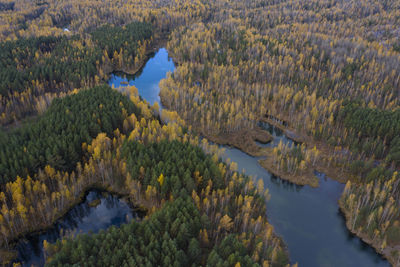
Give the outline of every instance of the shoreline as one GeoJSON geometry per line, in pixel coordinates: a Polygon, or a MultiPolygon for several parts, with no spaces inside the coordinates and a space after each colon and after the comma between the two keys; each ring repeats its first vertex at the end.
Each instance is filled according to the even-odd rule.
{"type": "MultiPolygon", "coordinates": [[[[394,247],[388,246],[382,251],[379,247],[378,240],[371,240],[365,233],[351,229],[349,217],[350,219],[349,211],[347,211],[341,199],[343,191],[338,202],[339,211],[344,218],[347,230],[353,235],[369,246],[373,248],[376,252],[378,254],[389,262],[393,266],[397,266],[393,257],[390,253],[396,250],[394,247]]],[[[310,137],[304,138],[306,137],[297,134],[289,128],[271,119],[264,117],[259,120],[269,123],[283,131],[283,132],[288,138],[298,142],[304,143],[308,146],[315,146],[320,148],[322,147],[321,151],[322,157],[326,157],[326,154],[329,149],[327,145],[320,142],[310,141],[310,137]]],[[[326,166],[319,163],[317,163],[314,169],[319,172],[326,174],[330,178],[340,183],[345,183],[349,180],[351,181],[356,180],[354,176],[348,173],[339,167],[326,166]]],[[[319,187],[309,183],[309,181],[305,178],[308,176],[286,174],[275,169],[272,163],[268,162],[268,158],[260,161],[259,162],[261,166],[280,178],[299,185],[308,185],[312,187],[319,187]]]]}
{"type": "Polygon", "coordinates": [[[229,133],[220,135],[213,135],[207,134],[201,131],[201,135],[207,139],[217,144],[221,145],[232,146],[253,157],[263,156],[262,152],[263,148],[258,146],[256,142],[259,142],[265,144],[271,142],[273,139],[272,135],[269,132],[258,127],[258,128],[250,130],[244,130],[233,133],[229,133]]]}
{"type": "MultiPolygon", "coordinates": [[[[269,154],[269,148],[261,148],[260,145],[256,154],[251,150],[249,151],[245,144],[241,143],[242,144],[233,143],[226,139],[220,136],[210,138],[208,135],[203,135],[208,139],[220,145],[225,145],[232,146],[253,157],[258,157],[263,156],[267,158],[258,159],[258,164],[272,174],[283,180],[302,186],[307,185],[313,188],[319,187],[319,181],[313,172],[316,171],[326,174],[330,178],[340,183],[345,184],[348,180],[352,180],[356,179],[352,175],[348,174],[339,167],[328,166],[318,163],[313,167],[308,168],[305,174],[291,174],[276,169],[269,154]]],[[[349,232],[367,245],[373,248],[378,255],[385,259],[393,266],[397,266],[391,253],[396,250],[395,248],[388,246],[383,250],[380,249],[376,239],[375,243],[364,233],[352,230],[351,231],[348,212],[343,205],[340,198],[338,201],[338,208],[345,221],[346,227],[349,232]]],[[[293,131],[275,121],[265,118],[261,120],[277,127],[290,139],[296,142],[304,143],[310,147],[309,139],[298,135],[293,131]]],[[[326,157],[328,147],[325,144],[322,151],[322,157],[326,157]]],[[[320,146],[321,144],[312,141],[311,145],[320,146]]],[[[273,138],[270,134],[271,142],[273,138]]]]}
{"type": "Polygon", "coordinates": [[[272,174],[278,177],[283,180],[293,183],[297,185],[303,186],[307,185],[313,188],[315,188],[319,187],[319,181],[318,179],[313,172],[310,173],[309,171],[301,174],[292,174],[279,170],[276,169],[274,164],[272,162],[272,158],[270,157],[265,158],[267,159],[263,159],[257,160],[261,167],[262,167],[272,174]]]}
{"type": "MultiPolygon", "coordinates": [[[[308,149],[315,146],[321,154],[318,156],[323,159],[330,157],[327,154],[330,149],[327,145],[320,142],[314,142],[310,137],[306,137],[297,134],[294,130],[275,121],[265,117],[259,119],[262,121],[268,123],[282,130],[284,135],[289,139],[295,142],[304,143],[308,149]]],[[[345,184],[349,180],[353,182],[357,179],[351,174],[338,166],[327,166],[319,161],[312,168],[312,172],[316,171],[321,172],[325,174],[330,178],[340,183],[345,184]]],[[[307,185],[313,186],[311,183],[307,185]]]]}
{"type": "Polygon", "coordinates": [[[354,230],[351,229],[350,221],[350,217],[349,213],[345,207],[341,198],[338,201],[339,211],[341,215],[345,220],[346,227],[350,233],[354,236],[358,238],[364,243],[373,248],[377,254],[378,254],[383,258],[387,260],[393,267],[400,266],[397,264],[396,266],[395,260],[391,253],[396,250],[395,248],[388,246],[384,249],[383,250],[379,248],[379,245],[377,241],[381,240],[379,239],[375,240],[371,240],[371,238],[366,234],[365,233],[354,230]]]}
{"type": "MultiPolygon", "coordinates": [[[[150,47],[146,49],[144,60],[140,61],[138,65],[131,68],[125,66],[121,68],[115,68],[111,64],[104,67],[107,69],[105,78],[101,79],[99,84],[95,84],[94,86],[101,84],[101,81],[106,83],[108,85],[107,81],[110,77],[111,73],[120,71],[130,75],[134,75],[138,74],[142,70],[149,59],[152,53],[156,52],[157,50],[166,45],[167,39],[168,34],[163,34],[160,36],[155,36],[154,40],[151,43],[150,47]]],[[[0,124],[0,130],[6,132],[12,131],[12,130],[20,127],[28,123],[36,120],[40,114],[38,113],[32,113],[29,115],[25,116],[22,118],[3,125],[0,124]]],[[[80,87],[82,88],[77,88],[77,90],[83,90],[91,87],[80,87]]],[[[73,90],[68,90],[70,91],[65,92],[66,95],[73,93],[73,90]]],[[[57,96],[50,100],[52,101],[55,98],[60,98],[60,96],[57,96]]]]}
{"type": "MultiPolygon", "coordinates": [[[[22,239],[29,235],[33,235],[42,233],[53,227],[56,222],[61,219],[76,206],[84,202],[85,198],[89,191],[94,190],[99,190],[107,192],[111,194],[116,195],[121,198],[127,197],[126,201],[130,207],[134,210],[142,212],[147,212],[149,209],[139,203],[133,203],[129,197],[129,193],[124,192],[115,190],[110,186],[105,186],[98,183],[94,184],[86,187],[79,195],[76,200],[71,203],[65,210],[55,215],[53,221],[47,225],[44,225],[35,230],[31,231],[26,231],[18,234],[16,237],[9,241],[9,248],[0,248],[0,255],[2,255],[1,259],[0,264],[4,265],[6,264],[2,262],[9,262],[15,260],[16,257],[18,257],[18,253],[15,249],[15,245],[22,239]],[[6,255],[6,258],[3,256],[6,255]]],[[[146,51],[145,57],[136,67],[129,70],[125,67],[120,70],[114,69],[107,74],[108,79],[111,73],[117,71],[122,71],[128,74],[134,75],[140,72],[144,67],[148,61],[152,53],[156,52],[159,49],[167,42],[165,36],[157,36],[154,41],[152,45],[146,51]]],[[[38,117],[35,114],[34,118],[38,117]]]]}
{"type": "Polygon", "coordinates": [[[85,202],[86,197],[90,191],[97,190],[101,192],[106,192],[117,197],[126,201],[130,209],[137,212],[143,212],[147,213],[149,209],[139,203],[134,203],[129,196],[129,193],[123,192],[124,189],[118,190],[109,185],[107,186],[103,185],[99,183],[94,183],[94,184],[86,186],[78,196],[76,200],[70,203],[67,208],[58,214],[55,215],[51,223],[47,225],[43,226],[38,229],[31,231],[26,231],[20,234],[9,242],[10,249],[0,250],[0,255],[5,254],[11,255],[12,258],[7,258],[0,263],[4,265],[8,263],[6,262],[15,260],[18,256],[18,252],[15,248],[16,244],[21,240],[25,238],[33,235],[37,235],[43,233],[47,231],[55,225],[57,221],[61,220],[76,206],[81,204],[85,202]]]}
{"type": "MultiPolygon", "coordinates": [[[[303,186],[307,185],[313,188],[319,187],[319,180],[312,171],[312,175],[308,174],[300,174],[292,175],[275,169],[274,166],[268,159],[272,159],[267,156],[267,158],[258,160],[261,167],[262,167],[272,174],[280,179],[290,182],[297,185],[303,186]]],[[[377,254],[388,261],[393,267],[397,267],[399,265],[395,265],[395,259],[389,254],[396,250],[388,245],[385,250],[380,250],[377,243],[373,241],[363,233],[352,230],[349,225],[350,224],[349,217],[348,213],[342,204],[340,198],[338,201],[338,209],[345,221],[346,227],[349,232],[355,237],[359,238],[362,242],[369,246],[373,248],[377,254]]],[[[313,171],[315,170],[321,172],[325,174],[330,178],[340,183],[345,183],[344,179],[334,179],[335,176],[329,174],[333,170],[325,168],[321,166],[316,166],[313,171]]],[[[256,157],[260,155],[252,155],[241,149],[240,146],[233,145],[226,143],[222,143],[218,142],[218,139],[210,140],[220,145],[225,145],[232,146],[249,155],[253,157],[256,157]]],[[[263,150],[263,155],[268,154],[266,150],[263,150]]],[[[210,137],[204,136],[208,139],[210,137]]]]}
{"type": "Polygon", "coordinates": [[[113,66],[107,66],[112,70],[107,71],[107,76],[103,80],[108,86],[108,80],[110,79],[110,75],[115,72],[121,72],[130,75],[136,75],[140,73],[143,69],[153,53],[154,53],[165,45],[167,41],[166,36],[162,35],[163,36],[157,36],[152,42],[152,43],[149,48],[146,49],[144,60],[140,61],[138,65],[131,68],[129,68],[125,66],[121,68],[113,68],[113,66]]]}
{"type": "MultiPolygon", "coordinates": [[[[314,174],[314,170],[321,170],[331,178],[341,183],[346,183],[341,179],[336,177],[336,175],[328,175],[336,169],[318,165],[314,167],[308,168],[304,174],[294,174],[286,173],[275,168],[271,161],[272,157],[268,157],[269,150],[261,147],[257,145],[256,141],[263,143],[271,142],[273,138],[269,132],[257,126],[255,129],[247,129],[233,133],[229,133],[218,135],[201,134],[211,141],[221,145],[225,145],[232,146],[253,157],[266,156],[268,158],[257,160],[261,166],[272,174],[282,179],[298,185],[308,185],[314,188],[319,186],[318,179],[314,174]]],[[[101,190],[125,199],[131,207],[132,202],[127,193],[120,193],[124,190],[117,191],[113,190],[112,186],[105,186],[97,183],[89,186],[82,191],[77,200],[72,203],[69,208],[62,212],[60,216],[56,215],[54,221],[49,225],[39,230],[22,234],[18,237],[16,242],[29,235],[38,234],[44,232],[50,228],[61,219],[76,206],[84,202],[87,195],[91,190],[101,190]]],[[[146,51],[145,58],[135,67],[129,70],[123,68],[119,70],[115,69],[108,73],[107,78],[112,73],[116,71],[120,71],[128,74],[135,75],[143,69],[148,61],[152,53],[156,52],[162,46],[164,41],[154,41],[154,45],[146,51]]],[[[345,218],[347,228],[350,232],[375,249],[377,253],[385,258],[394,266],[394,261],[384,251],[378,250],[375,244],[361,233],[350,230],[348,216],[345,209],[341,205],[339,199],[339,209],[345,218]]],[[[284,126],[272,120],[265,118],[265,121],[281,129],[288,138],[296,142],[308,144],[308,142],[303,139],[304,137],[296,135],[294,131],[289,130],[284,126]]],[[[138,206],[140,210],[148,210],[143,206],[138,206]]]]}

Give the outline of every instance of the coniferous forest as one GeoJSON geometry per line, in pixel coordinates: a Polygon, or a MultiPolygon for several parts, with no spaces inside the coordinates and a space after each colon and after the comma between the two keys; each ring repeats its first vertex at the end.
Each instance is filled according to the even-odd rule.
{"type": "MultiPolygon", "coordinates": [[[[67,215],[76,205],[84,203],[86,194],[96,188],[116,195],[133,209],[145,212],[143,218],[85,234],[64,233],[54,242],[41,241],[43,261],[37,265],[62,266],[303,266],[290,256],[296,250],[280,231],[291,226],[269,211],[270,190],[264,184],[267,178],[249,176],[237,166],[247,162],[235,162],[225,157],[225,149],[236,149],[257,162],[258,166],[280,181],[302,186],[300,190],[311,190],[322,186],[317,173],[322,173],[342,187],[333,211],[341,216],[345,233],[365,242],[374,255],[380,254],[383,264],[400,267],[400,1],[370,0],[231,0],[153,0],[80,1],[74,0],[0,0],[0,264],[6,266],[26,266],[17,249],[31,236],[48,230],[67,215]],[[140,84],[136,87],[124,80],[117,88],[111,81],[122,72],[138,78],[160,48],[165,48],[174,65],[174,72],[166,72],[160,82],[151,74],[160,102],[150,105],[140,84]]],[[[333,259],[321,256],[320,265],[335,266],[333,259]]],[[[166,67],[159,64],[156,69],[162,70],[166,67]]]]}

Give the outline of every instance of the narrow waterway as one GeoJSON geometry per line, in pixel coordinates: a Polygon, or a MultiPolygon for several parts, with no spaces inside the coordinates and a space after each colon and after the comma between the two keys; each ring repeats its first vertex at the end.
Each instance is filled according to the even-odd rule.
{"type": "MultiPolygon", "coordinates": [[[[372,248],[365,244],[358,238],[351,235],[345,225],[344,219],[340,214],[337,202],[343,189],[344,185],[333,180],[320,173],[316,173],[320,180],[320,187],[316,188],[296,186],[272,175],[258,164],[259,158],[252,157],[235,148],[225,147],[226,151],[223,157],[237,162],[240,170],[244,169],[247,174],[263,179],[265,186],[270,190],[271,198],[267,205],[267,215],[270,222],[275,228],[276,232],[283,238],[288,247],[292,263],[298,262],[299,266],[312,267],[320,267],[324,266],[341,267],[352,266],[356,267],[383,266],[390,266],[388,262],[381,258],[372,248]]],[[[131,76],[114,72],[108,84],[115,87],[133,85],[137,87],[142,98],[152,104],[156,101],[160,103],[158,82],[165,77],[167,72],[175,70],[174,64],[168,56],[166,49],[162,48],[148,61],[139,76],[131,76]]],[[[281,142],[294,142],[285,137],[281,131],[268,124],[262,125],[271,132],[275,140],[265,146],[274,146],[281,142]]]]}
{"type": "Polygon", "coordinates": [[[86,196],[84,202],[75,206],[65,216],[59,220],[49,229],[44,232],[30,235],[20,240],[16,247],[18,254],[17,262],[21,262],[23,266],[43,266],[45,262],[43,247],[43,240],[53,243],[64,235],[74,235],[82,233],[95,233],[103,229],[106,229],[112,225],[119,226],[124,223],[128,222],[134,218],[138,219],[138,213],[133,212],[127,203],[123,200],[113,195],[106,192],[101,192],[97,190],[91,190],[86,196]]]}

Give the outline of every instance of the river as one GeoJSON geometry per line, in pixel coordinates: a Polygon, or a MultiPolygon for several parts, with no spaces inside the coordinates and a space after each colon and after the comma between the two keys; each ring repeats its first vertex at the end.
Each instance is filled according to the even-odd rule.
{"type": "MultiPolygon", "coordinates": [[[[298,262],[300,266],[312,267],[381,266],[390,266],[388,262],[380,257],[373,249],[351,234],[346,228],[344,218],[340,215],[337,202],[344,186],[320,173],[315,173],[320,180],[320,186],[316,188],[295,185],[274,176],[258,164],[259,158],[252,157],[235,148],[225,147],[224,159],[229,158],[238,163],[239,170],[245,170],[246,174],[263,180],[271,195],[271,199],[267,204],[267,214],[269,222],[274,226],[277,234],[282,236],[289,249],[290,257],[293,263],[298,262]]],[[[126,202],[110,194],[94,190],[86,195],[84,202],[76,206],[62,218],[50,229],[42,233],[29,235],[17,243],[18,261],[22,261],[24,266],[29,266],[33,264],[40,266],[44,264],[43,241],[54,242],[62,236],[61,232],[84,233],[95,233],[113,225],[118,226],[138,217],[137,213],[133,212],[126,202]],[[89,205],[96,199],[100,200],[97,206],[89,205]]],[[[162,48],[150,58],[138,74],[134,75],[127,75],[120,73],[113,73],[108,83],[116,87],[130,85],[135,85],[138,89],[140,96],[152,105],[155,101],[160,102],[158,82],[166,76],[167,72],[172,72],[175,68],[173,61],[169,58],[167,50],[162,48]]],[[[292,143],[278,128],[262,122],[261,126],[270,131],[274,138],[272,142],[261,146],[276,146],[280,141],[292,143]]]]}
{"type": "MultiPolygon", "coordinates": [[[[267,204],[267,214],[269,222],[274,226],[277,234],[282,236],[289,249],[290,257],[293,263],[298,262],[299,266],[312,267],[341,267],[352,266],[356,267],[381,266],[390,266],[388,262],[379,256],[372,248],[350,233],[346,228],[344,218],[339,214],[338,201],[344,186],[320,173],[316,173],[320,180],[320,185],[317,189],[306,186],[297,186],[274,176],[258,164],[259,158],[252,157],[235,148],[225,147],[224,159],[229,158],[238,163],[239,170],[244,169],[246,174],[262,178],[271,195],[271,199],[267,204]]],[[[141,97],[146,100],[152,105],[155,101],[160,102],[158,82],[165,77],[167,72],[173,71],[175,67],[173,62],[168,56],[167,49],[161,48],[149,59],[139,75],[134,76],[118,73],[114,73],[109,81],[109,85],[116,87],[130,85],[136,86],[141,97]]],[[[271,132],[275,140],[264,146],[275,146],[279,141],[286,142],[294,142],[284,136],[279,129],[267,124],[261,125],[271,132]]]]}

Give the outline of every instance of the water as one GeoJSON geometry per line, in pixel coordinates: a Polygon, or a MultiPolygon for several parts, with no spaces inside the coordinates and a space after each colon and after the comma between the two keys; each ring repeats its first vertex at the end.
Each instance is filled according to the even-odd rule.
{"type": "MultiPolygon", "coordinates": [[[[229,158],[238,163],[239,170],[245,169],[246,174],[263,179],[265,186],[270,190],[271,198],[267,205],[267,214],[269,221],[275,228],[277,234],[282,236],[288,247],[292,263],[298,262],[300,266],[311,267],[341,267],[352,266],[356,267],[381,266],[390,266],[388,262],[384,260],[370,247],[366,245],[358,238],[352,236],[345,226],[344,218],[339,214],[338,201],[344,185],[326,177],[323,173],[316,173],[320,180],[320,188],[313,188],[306,186],[298,186],[283,180],[272,175],[258,164],[259,158],[252,157],[235,148],[227,147],[223,159],[229,158]]],[[[168,71],[173,71],[174,65],[165,49],[160,49],[146,64],[141,75],[136,77],[113,75],[108,83],[116,87],[120,86],[122,81],[126,82],[137,87],[142,98],[153,104],[156,101],[160,102],[158,82],[165,77],[168,71]]],[[[285,143],[293,141],[283,135],[282,131],[268,124],[260,125],[270,131],[275,140],[264,146],[276,146],[280,140],[285,143]]]]}
{"type": "Polygon", "coordinates": [[[330,266],[334,267],[339,266],[390,266],[387,261],[383,260],[372,248],[366,245],[358,238],[352,236],[345,226],[344,218],[340,215],[337,202],[340,196],[344,186],[320,173],[316,173],[320,179],[318,188],[312,188],[308,186],[299,186],[283,180],[272,175],[258,164],[258,159],[250,156],[237,149],[227,147],[223,159],[229,158],[238,163],[239,170],[245,169],[246,174],[263,179],[265,185],[269,190],[271,198],[267,205],[267,214],[269,222],[274,226],[277,233],[282,236],[289,249],[290,257],[292,262],[298,262],[300,266],[330,266]]]}
{"type": "Polygon", "coordinates": [[[272,134],[273,139],[272,141],[265,144],[256,141],[257,144],[262,147],[276,147],[281,142],[285,144],[289,144],[289,146],[302,144],[289,138],[285,135],[284,135],[282,130],[275,126],[269,123],[260,121],[258,124],[260,127],[266,130],[272,134]]]}
{"type": "Polygon", "coordinates": [[[158,52],[152,55],[152,56],[141,70],[135,75],[130,75],[119,72],[113,73],[110,78],[109,83],[110,86],[118,87],[130,85],[130,86],[134,85],[138,90],[141,97],[146,100],[152,105],[157,101],[161,106],[159,94],[160,89],[158,85],[161,80],[165,78],[168,72],[172,72],[175,68],[173,61],[168,57],[168,51],[164,48],[160,48],[158,52]]]}
{"type": "MultiPolygon", "coordinates": [[[[56,222],[52,228],[40,234],[33,234],[19,241],[16,247],[18,254],[17,262],[22,262],[24,267],[33,265],[38,266],[43,266],[45,261],[43,251],[43,241],[54,242],[62,236],[61,232],[84,233],[95,233],[102,229],[106,229],[112,225],[119,226],[130,221],[133,217],[138,218],[138,214],[133,212],[126,202],[114,196],[109,194],[105,196],[100,191],[89,191],[84,202],[76,206],[63,218],[56,222]],[[102,200],[99,205],[95,207],[90,207],[89,203],[96,199],[102,200]]],[[[135,75],[129,75],[121,73],[115,73],[111,74],[110,85],[114,84],[115,87],[133,85],[137,87],[141,97],[145,99],[152,105],[156,102],[160,103],[158,82],[162,79],[166,77],[167,72],[173,71],[175,67],[173,61],[168,56],[167,50],[162,48],[155,54],[153,54],[143,68],[135,75]]]]}
{"type": "Polygon", "coordinates": [[[43,266],[45,261],[43,251],[43,240],[53,243],[63,235],[60,233],[69,233],[73,235],[81,233],[95,233],[102,229],[105,229],[113,225],[118,226],[128,222],[134,218],[138,219],[138,213],[134,213],[127,203],[115,196],[108,193],[92,190],[85,196],[85,201],[77,205],[72,209],[62,218],[55,223],[51,228],[40,234],[33,234],[19,241],[16,247],[18,254],[17,262],[22,262],[23,266],[31,266],[32,264],[36,266],[43,266]],[[97,206],[89,205],[94,200],[101,200],[97,206]]]}

